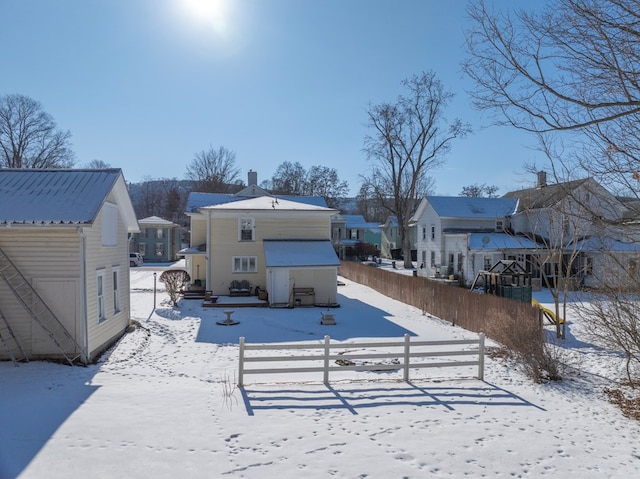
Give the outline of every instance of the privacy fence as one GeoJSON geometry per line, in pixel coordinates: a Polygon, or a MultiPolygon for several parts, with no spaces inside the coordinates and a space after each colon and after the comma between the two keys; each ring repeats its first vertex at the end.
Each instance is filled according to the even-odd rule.
{"type": "Polygon", "coordinates": [[[542,332],[542,325],[538,308],[533,307],[529,302],[521,302],[491,295],[478,293],[453,285],[419,277],[404,275],[354,262],[342,261],[337,274],[350,280],[367,286],[391,298],[416,307],[427,313],[473,332],[483,332],[494,339],[509,346],[509,336],[514,329],[542,332]]]}

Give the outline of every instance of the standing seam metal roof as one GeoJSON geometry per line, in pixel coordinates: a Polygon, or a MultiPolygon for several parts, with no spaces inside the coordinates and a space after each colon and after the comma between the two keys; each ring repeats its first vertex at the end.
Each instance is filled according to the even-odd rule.
{"type": "Polygon", "coordinates": [[[121,169],[87,170],[45,169],[0,169],[0,224],[92,224],[107,196],[121,174],[121,169]]]}

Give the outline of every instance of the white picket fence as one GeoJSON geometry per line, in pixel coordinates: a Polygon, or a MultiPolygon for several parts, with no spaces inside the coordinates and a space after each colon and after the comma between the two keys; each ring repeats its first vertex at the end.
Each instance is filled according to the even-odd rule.
{"type": "Polygon", "coordinates": [[[329,384],[329,373],[337,371],[403,371],[403,381],[410,381],[410,369],[478,366],[477,379],[484,380],[484,334],[480,333],[477,339],[461,340],[415,341],[406,333],[402,339],[380,342],[332,343],[329,336],[325,336],[323,343],[267,344],[263,343],[246,343],[244,337],[239,338],[239,373],[238,386],[244,386],[244,376],[248,374],[267,374],[323,372],[323,383],[329,384]],[[315,363],[310,366],[293,367],[289,364],[283,367],[265,367],[247,368],[247,363],[315,363]],[[319,354],[307,351],[303,354],[293,355],[281,354],[292,350],[321,350],[319,354]],[[246,355],[251,351],[278,351],[279,355],[246,355]],[[371,360],[392,360],[392,363],[358,364],[354,361],[369,361],[371,360]],[[448,357],[465,357],[476,356],[469,360],[463,359],[441,360],[448,357]],[[352,352],[363,349],[367,352],[352,352]]]}

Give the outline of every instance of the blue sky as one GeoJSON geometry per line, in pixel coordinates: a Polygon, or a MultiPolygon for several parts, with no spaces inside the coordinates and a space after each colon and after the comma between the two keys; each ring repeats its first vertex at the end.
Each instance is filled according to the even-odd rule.
{"type": "MultiPolygon", "coordinates": [[[[523,174],[523,165],[541,158],[531,147],[535,139],[512,129],[489,127],[489,116],[473,110],[466,92],[472,85],[462,77],[460,63],[464,57],[465,0],[208,0],[216,6],[208,9],[195,0],[0,0],[0,42],[3,46],[0,94],[21,93],[41,102],[63,130],[70,130],[78,167],[96,159],[122,169],[128,182],[138,182],[148,178],[184,178],[186,167],[198,151],[221,145],[235,151],[243,182],[250,168],[258,172],[259,182],[270,177],[283,161],[334,167],[356,195],[360,184],[359,177],[370,167],[362,150],[369,104],[395,100],[402,91],[401,80],[431,69],[456,96],[446,114],[471,123],[475,133],[455,143],[444,166],[433,172],[436,194],[457,195],[465,186],[480,182],[500,187],[499,194],[534,183],[535,178],[523,174]]],[[[495,0],[497,8],[506,8],[512,1],[495,0]]]]}

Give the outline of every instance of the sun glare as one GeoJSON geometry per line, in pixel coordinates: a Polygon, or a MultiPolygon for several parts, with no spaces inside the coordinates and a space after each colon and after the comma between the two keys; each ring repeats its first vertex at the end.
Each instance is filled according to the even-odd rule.
{"type": "Polygon", "coordinates": [[[218,33],[223,34],[226,29],[226,11],[227,3],[223,0],[180,0],[188,14],[196,21],[202,24],[207,28],[211,28],[218,33]]]}

